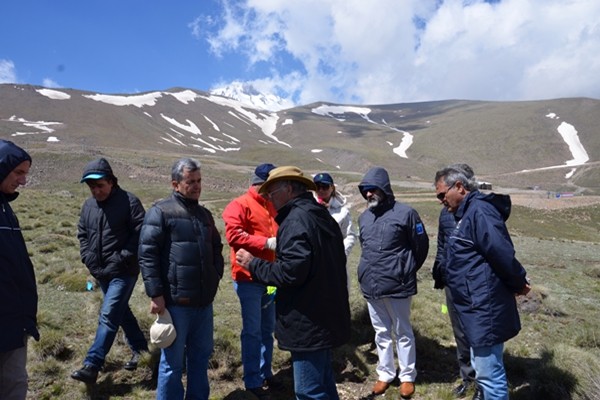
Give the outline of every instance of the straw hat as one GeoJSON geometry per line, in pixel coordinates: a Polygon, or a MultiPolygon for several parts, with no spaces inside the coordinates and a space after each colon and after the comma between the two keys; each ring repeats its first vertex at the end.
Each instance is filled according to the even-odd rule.
{"type": "Polygon", "coordinates": [[[310,177],[306,177],[302,171],[298,167],[292,166],[282,166],[274,169],[269,172],[268,178],[261,186],[259,190],[259,194],[265,194],[269,186],[273,183],[284,180],[293,180],[301,182],[305,184],[309,190],[316,190],[316,186],[313,181],[310,177]]]}

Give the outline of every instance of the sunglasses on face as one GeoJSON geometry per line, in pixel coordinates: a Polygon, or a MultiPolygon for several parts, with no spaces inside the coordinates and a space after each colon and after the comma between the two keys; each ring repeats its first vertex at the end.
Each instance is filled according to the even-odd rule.
{"type": "Polygon", "coordinates": [[[439,201],[443,201],[445,198],[448,192],[454,187],[457,182],[456,180],[453,184],[448,187],[446,191],[438,193],[436,196],[439,201]]]}
{"type": "Polygon", "coordinates": [[[330,185],[322,184],[316,184],[317,191],[318,190],[328,190],[330,187],[330,185]]]}

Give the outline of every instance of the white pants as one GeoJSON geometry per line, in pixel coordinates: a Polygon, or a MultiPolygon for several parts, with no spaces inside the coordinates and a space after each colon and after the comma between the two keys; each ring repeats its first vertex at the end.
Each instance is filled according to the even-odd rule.
{"type": "Polygon", "coordinates": [[[394,360],[394,341],[395,341],[399,367],[400,371],[399,378],[401,382],[415,382],[417,372],[415,367],[416,361],[416,352],[412,327],[410,321],[410,315],[411,297],[398,299],[392,298],[385,298],[377,300],[367,299],[370,318],[375,332],[375,342],[377,349],[379,361],[376,369],[379,381],[392,382],[396,376],[396,368],[394,360]]]}

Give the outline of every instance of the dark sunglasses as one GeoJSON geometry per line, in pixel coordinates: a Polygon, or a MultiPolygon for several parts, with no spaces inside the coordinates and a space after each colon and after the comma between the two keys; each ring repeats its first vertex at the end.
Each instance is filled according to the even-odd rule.
{"type": "Polygon", "coordinates": [[[326,190],[330,188],[330,185],[322,184],[316,184],[317,191],[318,190],[326,190]]]}
{"type": "Polygon", "coordinates": [[[457,182],[456,180],[452,185],[448,187],[446,191],[438,193],[436,196],[436,197],[439,201],[443,201],[449,191],[454,187],[457,182]]]}

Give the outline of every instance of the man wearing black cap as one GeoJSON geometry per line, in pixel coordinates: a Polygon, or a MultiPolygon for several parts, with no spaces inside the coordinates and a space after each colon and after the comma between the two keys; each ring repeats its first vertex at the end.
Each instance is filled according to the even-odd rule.
{"type": "Polygon", "coordinates": [[[222,215],[225,223],[226,237],[231,249],[232,276],[235,290],[240,300],[242,320],[241,345],[242,349],[243,378],[246,390],[252,393],[260,399],[267,397],[268,390],[278,385],[273,379],[272,365],[273,335],[275,319],[274,288],[253,280],[250,273],[236,262],[235,252],[241,248],[262,259],[273,262],[275,258],[276,237],[278,226],[275,221],[276,211],[272,204],[258,193],[258,189],[267,179],[270,171],[276,167],[272,164],[261,164],[255,168],[249,187],[246,193],[230,202],[224,210],[222,215]]]}
{"type": "Polygon", "coordinates": [[[141,226],[145,215],[145,211],[139,199],[134,195],[121,189],[111,167],[106,159],[102,158],[87,163],[81,181],[87,184],[92,195],[83,204],[78,225],[78,236],[82,261],[97,281],[104,295],[103,303],[101,307],[95,339],[86,356],[83,368],[72,373],[71,378],[87,383],[95,383],[98,374],[113,343],[119,327],[122,327],[128,344],[133,353],[132,359],[124,365],[125,370],[133,370],[137,368],[140,353],[148,350],[147,342],[128,304],[140,271],[137,259],[138,243],[141,226]]]}
{"type": "Polygon", "coordinates": [[[18,196],[17,188],[25,184],[32,160],[28,153],[10,141],[0,140],[0,276],[2,277],[0,287],[0,318],[2,325],[0,332],[0,399],[22,400],[26,398],[28,385],[26,368],[27,354],[27,340],[30,335],[39,341],[36,318],[38,298],[34,271],[18,221],[10,205],[18,196]]]}

